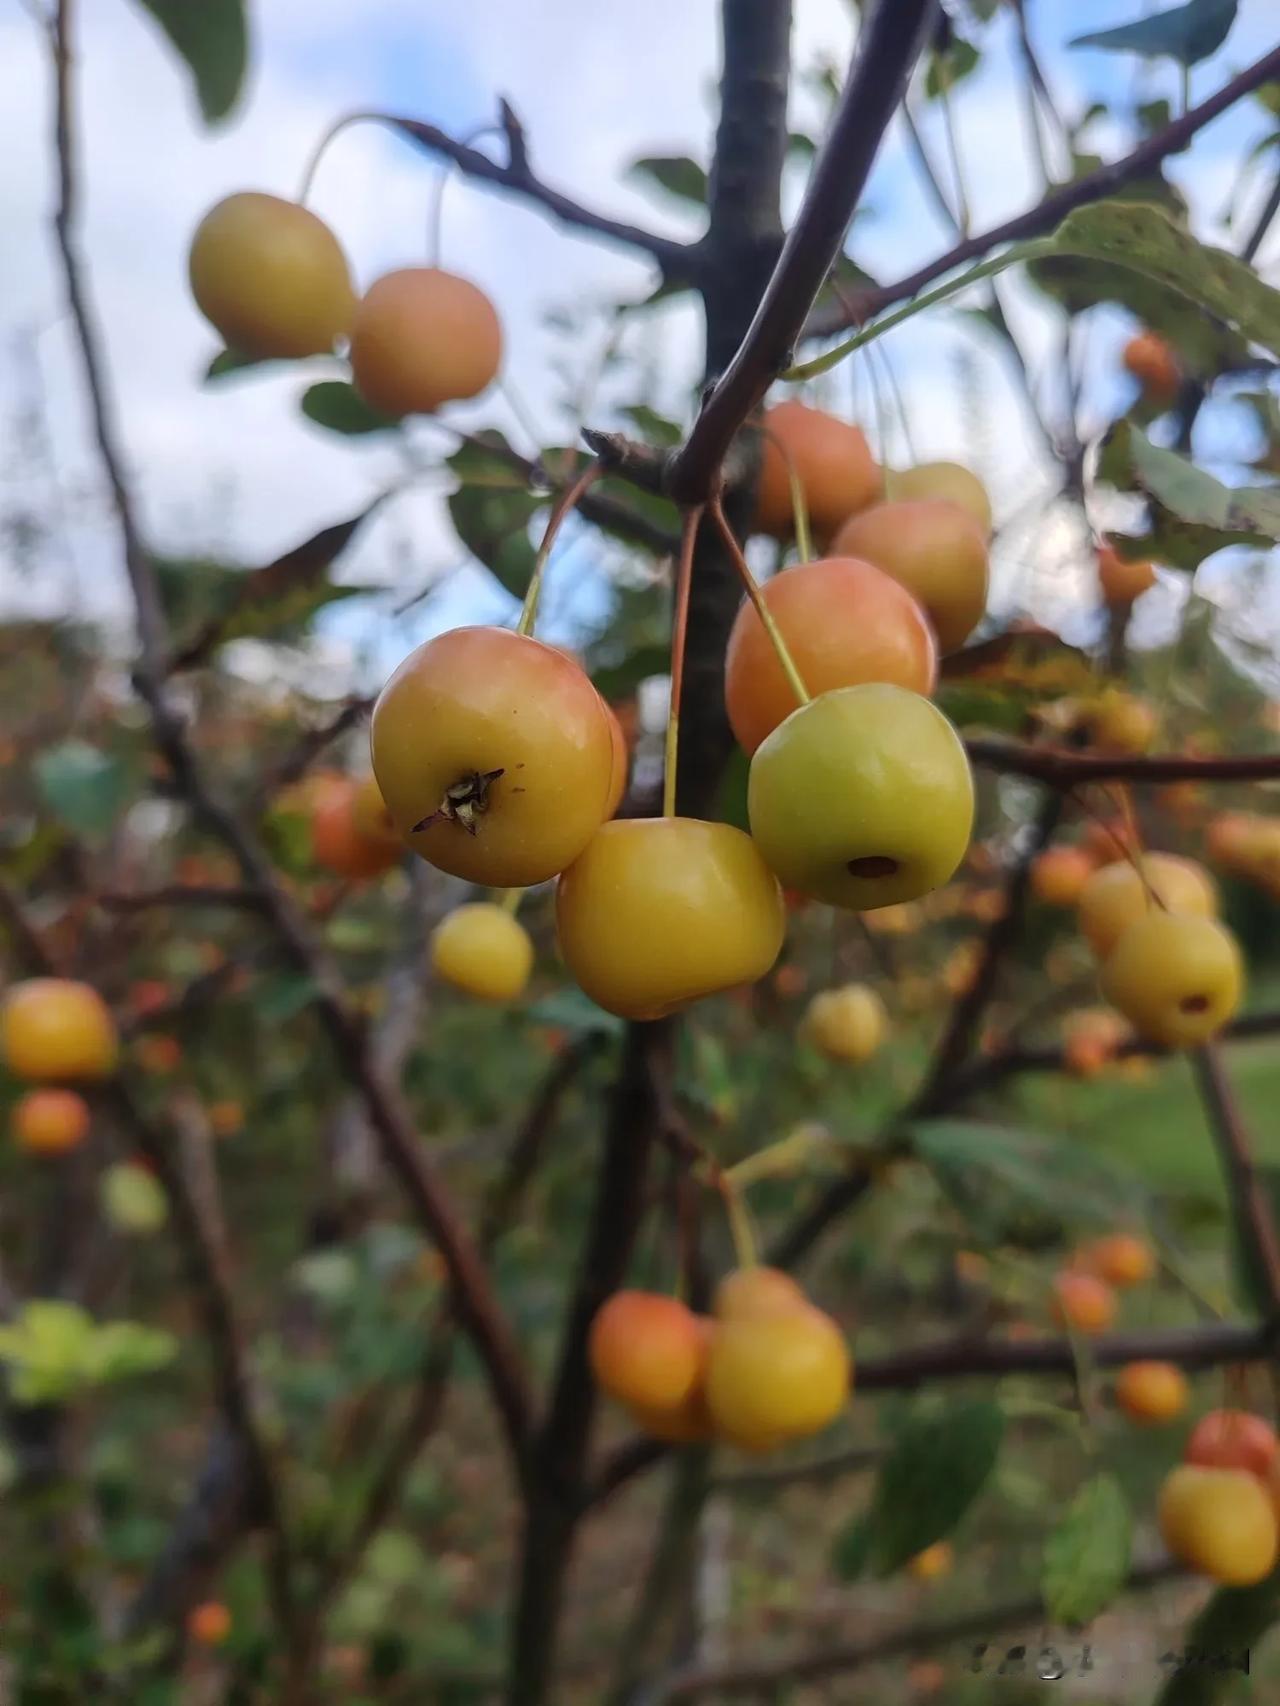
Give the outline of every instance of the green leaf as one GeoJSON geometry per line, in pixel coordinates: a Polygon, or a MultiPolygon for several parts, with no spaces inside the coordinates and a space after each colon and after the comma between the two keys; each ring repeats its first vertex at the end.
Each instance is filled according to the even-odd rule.
{"type": "Polygon", "coordinates": [[[177,651],[169,667],[176,672],[203,664],[213,651],[232,640],[266,635],[301,626],[325,604],[370,591],[367,587],[336,586],[330,578],[330,570],[382,499],[356,516],[322,530],[271,563],[254,570],[235,572],[222,581],[219,612],[202,625],[196,636],[177,651]]]}
{"type": "Polygon", "coordinates": [[[282,1022],[299,1014],[316,999],[319,992],[317,985],[310,977],[300,974],[282,973],[273,977],[257,980],[252,998],[255,1011],[261,1020],[272,1023],[282,1022]]]}
{"type": "Polygon", "coordinates": [[[621,412],[647,441],[664,448],[672,447],[679,444],[684,436],[680,424],[663,416],[646,404],[640,404],[623,408],[621,412]]]}
{"type": "Polygon", "coordinates": [[[1200,242],[1159,208],[1140,202],[1103,201],[1072,211],[1051,236],[1014,245],[920,295],[857,332],[818,358],[791,368],[782,377],[789,380],[809,379],[834,367],[849,354],[927,308],[940,303],[977,282],[995,276],[1012,266],[1064,255],[1080,256],[1137,271],[1206,310],[1242,339],[1261,345],[1273,354],[1280,354],[1280,295],[1234,255],[1200,242]]]}
{"type": "Polygon", "coordinates": [[[997,1462],[1005,1416],[998,1405],[986,1400],[970,1400],[906,1417],[895,1429],[894,1443],[880,1467],[868,1514],[849,1525],[837,1540],[835,1556],[843,1574],[856,1564],[884,1577],[893,1573],[924,1549],[951,1533],[980,1493],[997,1462]],[[858,1523],[865,1523],[865,1539],[854,1536],[858,1523]]]}
{"type": "Polygon", "coordinates": [[[526,1018],[534,1024],[562,1029],[574,1034],[597,1032],[612,1035],[620,1035],[624,1027],[623,1021],[600,1007],[578,989],[567,988],[549,995],[532,1004],[526,1011],[526,1018]]]}
{"type": "Polygon", "coordinates": [[[634,178],[647,187],[654,184],[677,198],[705,206],[708,193],[708,181],[705,169],[688,156],[650,156],[636,159],[627,169],[627,176],[634,178]]]}
{"type": "Polygon", "coordinates": [[[522,599],[527,590],[537,554],[528,534],[530,521],[547,500],[530,492],[525,481],[498,452],[509,449],[503,434],[490,430],[477,435],[482,442],[465,443],[447,462],[459,480],[458,488],[448,499],[451,518],[462,544],[482,563],[514,598],[522,599]]]}
{"type": "Polygon", "coordinates": [[[1045,1544],[1041,1585],[1047,1618],[1058,1624],[1079,1625],[1089,1622],[1115,1598],[1128,1577],[1131,1548],[1131,1514],[1122,1489],[1113,1475],[1103,1472],[1084,1484],[1045,1544]]]}
{"type": "MultiPolygon", "coordinates": [[[[1237,544],[1265,547],[1280,539],[1280,487],[1228,487],[1177,453],[1152,444],[1140,430],[1128,422],[1120,422],[1105,439],[1099,475],[1122,487],[1130,482],[1146,496],[1151,508],[1151,531],[1134,545],[1168,563],[1191,571],[1216,550],[1237,544]]],[[[1118,545],[1129,543],[1125,535],[1116,535],[1118,545]]]]}
{"type": "Polygon", "coordinates": [[[91,837],[103,834],[115,824],[129,798],[130,778],[125,763],[80,740],[71,740],[49,750],[35,759],[34,772],[40,793],[58,820],[74,834],[91,837]]]}
{"type": "Polygon", "coordinates": [[[1238,0],[1189,0],[1186,4],[1107,30],[1090,32],[1073,39],[1067,44],[1072,47],[1088,46],[1111,51],[1131,52],[1146,58],[1169,57],[1189,66],[1209,57],[1223,44],[1235,20],[1238,0]]]}
{"type": "Polygon", "coordinates": [[[211,124],[227,117],[236,104],[244,79],[248,57],[248,34],[244,0],[137,0],[144,10],[155,20],[189,67],[204,120],[211,124]]]}
{"type": "Polygon", "coordinates": [[[929,61],[925,79],[925,95],[932,100],[942,97],[973,72],[979,64],[980,56],[973,44],[954,33],[945,53],[934,53],[929,61]]]}
{"type": "Polygon", "coordinates": [[[951,1196],[994,1241],[1011,1240],[1032,1246],[1050,1242],[1081,1223],[1111,1225],[1121,1211],[1139,1215],[1144,1204],[1141,1186],[1075,1143],[977,1121],[935,1120],[917,1123],[911,1130],[913,1146],[951,1196]]]}
{"type": "Polygon", "coordinates": [[[206,384],[214,383],[222,379],[278,364],[281,358],[275,357],[253,357],[225,347],[210,360],[202,377],[202,382],[206,384]]]}
{"type": "Polygon", "coordinates": [[[315,424],[344,436],[356,436],[396,429],[400,424],[399,420],[372,409],[349,382],[340,379],[316,382],[303,393],[300,405],[302,413],[315,424]]]}

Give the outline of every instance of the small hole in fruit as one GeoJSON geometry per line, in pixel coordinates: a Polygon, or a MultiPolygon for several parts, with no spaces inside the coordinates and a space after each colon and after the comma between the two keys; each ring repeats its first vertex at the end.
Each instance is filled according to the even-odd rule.
{"type": "Polygon", "coordinates": [[[1180,1011],[1190,1015],[1202,1013],[1208,1010],[1210,1003],[1209,998],[1203,994],[1189,995],[1182,999],[1179,1004],[1180,1011]]]}
{"type": "Polygon", "coordinates": [[[877,855],[868,855],[855,858],[847,862],[846,868],[851,875],[862,878],[881,878],[895,875],[899,869],[899,861],[889,856],[877,855]]]}

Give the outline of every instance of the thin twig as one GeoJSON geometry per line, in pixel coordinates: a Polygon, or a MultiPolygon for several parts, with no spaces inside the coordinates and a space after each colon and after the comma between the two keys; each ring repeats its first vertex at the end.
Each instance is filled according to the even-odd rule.
{"type": "Polygon", "coordinates": [[[978,259],[1002,244],[1050,230],[1074,209],[1109,196],[1131,182],[1149,175],[1164,159],[1182,149],[1196,133],[1262,84],[1280,75],[1280,50],[1277,46],[1203,102],[1150,137],[1129,154],[1066,185],[1020,215],[962,241],[916,271],[886,285],[850,294],[847,308],[840,303],[811,315],[803,330],[804,337],[824,337],[869,320],[887,308],[917,294],[934,281],[968,261],[978,259]]]}
{"type": "Polygon", "coordinates": [[[1271,1205],[1255,1165],[1251,1145],[1217,1045],[1211,1042],[1193,1052],[1192,1063],[1204,1109],[1222,1164],[1235,1225],[1251,1269],[1263,1291],[1270,1320],[1280,1319],[1280,1242],[1271,1205]]]}

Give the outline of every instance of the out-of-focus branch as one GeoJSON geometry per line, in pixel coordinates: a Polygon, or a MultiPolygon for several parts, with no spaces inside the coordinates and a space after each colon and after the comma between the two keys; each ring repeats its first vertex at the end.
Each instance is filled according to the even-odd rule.
{"type": "Polygon", "coordinates": [[[1191,1061],[1207,1118],[1222,1165],[1235,1225],[1251,1271],[1265,1297],[1268,1317],[1273,1322],[1280,1320],[1280,1245],[1273,1210],[1255,1165],[1251,1145],[1218,1048],[1212,1041],[1194,1052],[1191,1061]]]}
{"type": "Polygon", "coordinates": [[[700,246],[668,238],[588,209],[534,175],[523,143],[524,129],[514,122],[514,114],[504,101],[504,127],[510,144],[516,135],[522,140],[518,146],[509,146],[509,161],[504,165],[431,124],[404,116],[374,113],[366,116],[394,126],[425,150],[452,162],[464,175],[513,194],[544,209],[565,226],[642,251],[656,261],[669,283],[688,285],[696,283],[700,266],[700,246]]]}
{"type": "Polygon", "coordinates": [[[106,476],[137,616],[139,649],[134,681],[150,715],[155,741],[194,817],[234,855],[246,887],[257,895],[289,960],[312,980],[315,1006],[342,1069],[364,1097],[385,1164],[399,1182],[420,1223],[442,1252],[460,1318],[477,1349],[514,1452],[521,1452],[530,1408],[521,1358],[491,1281],[434,1166],[422,1151],[409,1112],[371,1057],[363,1026],[349,1008],[339,972],[310,933],[305,919],[277,882],[271,864],[252,835],[209,789],[183,724],[166,695],[164,680],[164,622],[155,572],[136,523],[76,242],[76,150],[70,68],[73,0],[60,0],[54,39],[56,144],[59,167],[59,200],[55,223],[68,298],[88,391],[96,444],[106,476]]]}
{"type": "Polygon", "coordinates": [[[1277,46],[1203,102],[1149,138],[1127,156],[1103,166],[1056,191],[1020,215],[963,240],[916,271],[889,284],[850,294],[847,302],[811,315],[803,330],[804,336],[823,337],[865,322],[892,305],[918,294],[928,285],[968,261],[978,259],[1000,245],[1051,230],[1072,210],[1111,195],[1129,183],[1149,175],[1164,159],[1183,148],[1196,133],[1262,84],[1280,75],[1280,50],[1277,46]]]}
{"type": "Polygon", "coordinates": [[[965,742],[972,763],[981,767],[1042,782],[1058,790],[1098,781],[1125,781],[1156,784],[1182,780],[1211,782],[1258,781],[1280,777],[1280,753],[1249,754],[1200,757],[1173,754],[1138,756],[1071,751],[1066,749],[974,737],[965,742]]]}
{"type": "MultiPolygon", "coordinates": [[[[885,1660],[910,1656],[1026,1624],[1043,1629],[1043,1600],[1037,1593],[1015,1601],[984,1605],[944,1621],[907,1626],[867,1641],[812,1648],[800,1654],[737,1663],[723,1668],[687,1671],[671,1678],[652,1696],[654,1706],[712,1696],[716,1698],[738,1696],[771,1697],[788,1686],[847,1673],[885,1660]]],[[[1138,1564],[1130,1574],[1126,1586],[1129,1591],[1153,1587],[1176,1578],[1182,1572],[1165,1558],[1138,1564]]]]}

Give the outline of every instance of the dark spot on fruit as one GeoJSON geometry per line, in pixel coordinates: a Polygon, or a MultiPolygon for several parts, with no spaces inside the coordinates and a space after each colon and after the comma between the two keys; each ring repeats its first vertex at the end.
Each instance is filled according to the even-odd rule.
{"type": "Polygon", "coordinates": [[[889,856],[875,855],[868,855],[855,858],[847,862],[846,868],[851,875],[862,878],[881,878],[895,875],[899,869],[899,861],[889,856]]]}
{"type": "Polygon", "coordinates": [[[1183,998],[1179,1004],[1180,1011],[1190,1015],[1202,1013],[1208,1010],[1210,1005],[1209,998],[1202,994],[1195,994],[1183,998]]]}

